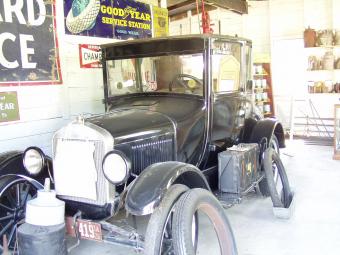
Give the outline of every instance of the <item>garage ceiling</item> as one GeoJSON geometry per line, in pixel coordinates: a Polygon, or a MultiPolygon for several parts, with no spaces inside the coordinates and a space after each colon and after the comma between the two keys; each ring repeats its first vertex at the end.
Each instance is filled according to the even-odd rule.
{"type": "MultiPolygon", "coordinates": [[[[247,14],[248,12],[248,6],[247,1],[243,0],[205,0],[205,6],[219,7],[221,8],[230,10],[236,12],[240,14],[247,14]]],[[[188,11],[188,10],[192,10],[196,9],[196,1],[194,0],[168,0],[167,3],[170,17],[171,16],[188,11]]],[[[202,1],[198,0],[199,4],[199,6],[201,6],[201,2],[202,1]]]]}

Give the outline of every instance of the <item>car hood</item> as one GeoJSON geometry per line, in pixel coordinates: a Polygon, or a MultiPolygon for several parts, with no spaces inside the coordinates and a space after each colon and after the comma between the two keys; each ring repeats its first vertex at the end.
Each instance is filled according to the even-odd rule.
{"type": "Polygon", "coordinates": [[[156,136],[162,134],[175,133],[175,124],[173,120],[167,116],[161,113],[156,112],[145,109],[133,108],[127,108],[123,109],[117,109],[104,114],[99,116],[93,117],[86,120],[108,131],[112,135],[114,139],[116,144],[119,143],[132,141],[137,139],[141,139],[144,137],[156,136]]]}

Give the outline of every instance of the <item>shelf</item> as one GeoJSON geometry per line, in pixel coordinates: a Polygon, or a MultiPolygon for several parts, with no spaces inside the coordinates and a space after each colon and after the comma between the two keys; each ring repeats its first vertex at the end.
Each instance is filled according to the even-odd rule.
{"type": "Polygon", "coordinates": [[[275,115],[273,97],[271,74],[270,63],[253,63],[253,78],[254,82],[253,93],[255,101],[255,104],[259,109],[264,116],[269,117],[275,115]]]}
{"type": "Polygon", "coordinates": [[[318,70],[305,70],[308,72],[329,72],[340,71],[340,69],[332,69],[328,70],[324,69],[320,69],[318,70]]]}
{"type": "Polygon", "coordinates": [[[331,45],[327,46],[323,46],[311,47],[305,47],[305,49],[327,49],[340,48],[340,45],[331,45]]]}
{"type": "Polygon", "coordinates": [[[266,91],[269,89],[267,88],[255,88],[253,89],[257,92],[261,92],[266,91]]]}
{"type": "Polygon", "coordinates": [[[329,95],[340,96],[340,93],[308,93],[308,95],[329,95]]]}
{"type": "Polygon", "coordinates": [[[267,76],[269,75],[265,73],[261,74],[256,74],[256,73],[252,75],[257,76],[267,76]]]}
{"type": "Polygon", "coordinates": [[[254,101],[258,104],[270,103],[270,102],[269,98],[268,100],[256,100],[254,101]]]}

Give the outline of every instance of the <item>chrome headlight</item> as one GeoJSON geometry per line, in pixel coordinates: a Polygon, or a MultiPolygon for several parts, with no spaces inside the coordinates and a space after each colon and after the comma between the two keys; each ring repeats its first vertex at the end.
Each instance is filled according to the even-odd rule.
{"type": "Polygon", "coordinates": [[[123,153],[119,151],[114,150],[109,152],[105,155],[105,156],[103,160],[102,167],[104,175],[110,182],[116,185],[122,184],[126,181],[130,174],[130,163],[129,161],[123,153]]]}
{"type": "Polygon", "coordinates": [[[30,147],[26,149],[23,155],[23,164],[27,172],[31,175],[38,175],[41,171],[45,165],[45,156],[41,149],[40,149],[36,147],[30,147]]]}

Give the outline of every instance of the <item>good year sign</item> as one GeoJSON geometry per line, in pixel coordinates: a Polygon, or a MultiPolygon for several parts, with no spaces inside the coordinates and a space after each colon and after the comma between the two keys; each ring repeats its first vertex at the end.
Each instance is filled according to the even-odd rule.
{"type": "Polygon", "coordinates": [[[54,22],[53,5],[42,0],[0,0],[0,82],[4,83],[47,82],[56,82],[60,81],[58,58],[55,48],[54,22]]]}

